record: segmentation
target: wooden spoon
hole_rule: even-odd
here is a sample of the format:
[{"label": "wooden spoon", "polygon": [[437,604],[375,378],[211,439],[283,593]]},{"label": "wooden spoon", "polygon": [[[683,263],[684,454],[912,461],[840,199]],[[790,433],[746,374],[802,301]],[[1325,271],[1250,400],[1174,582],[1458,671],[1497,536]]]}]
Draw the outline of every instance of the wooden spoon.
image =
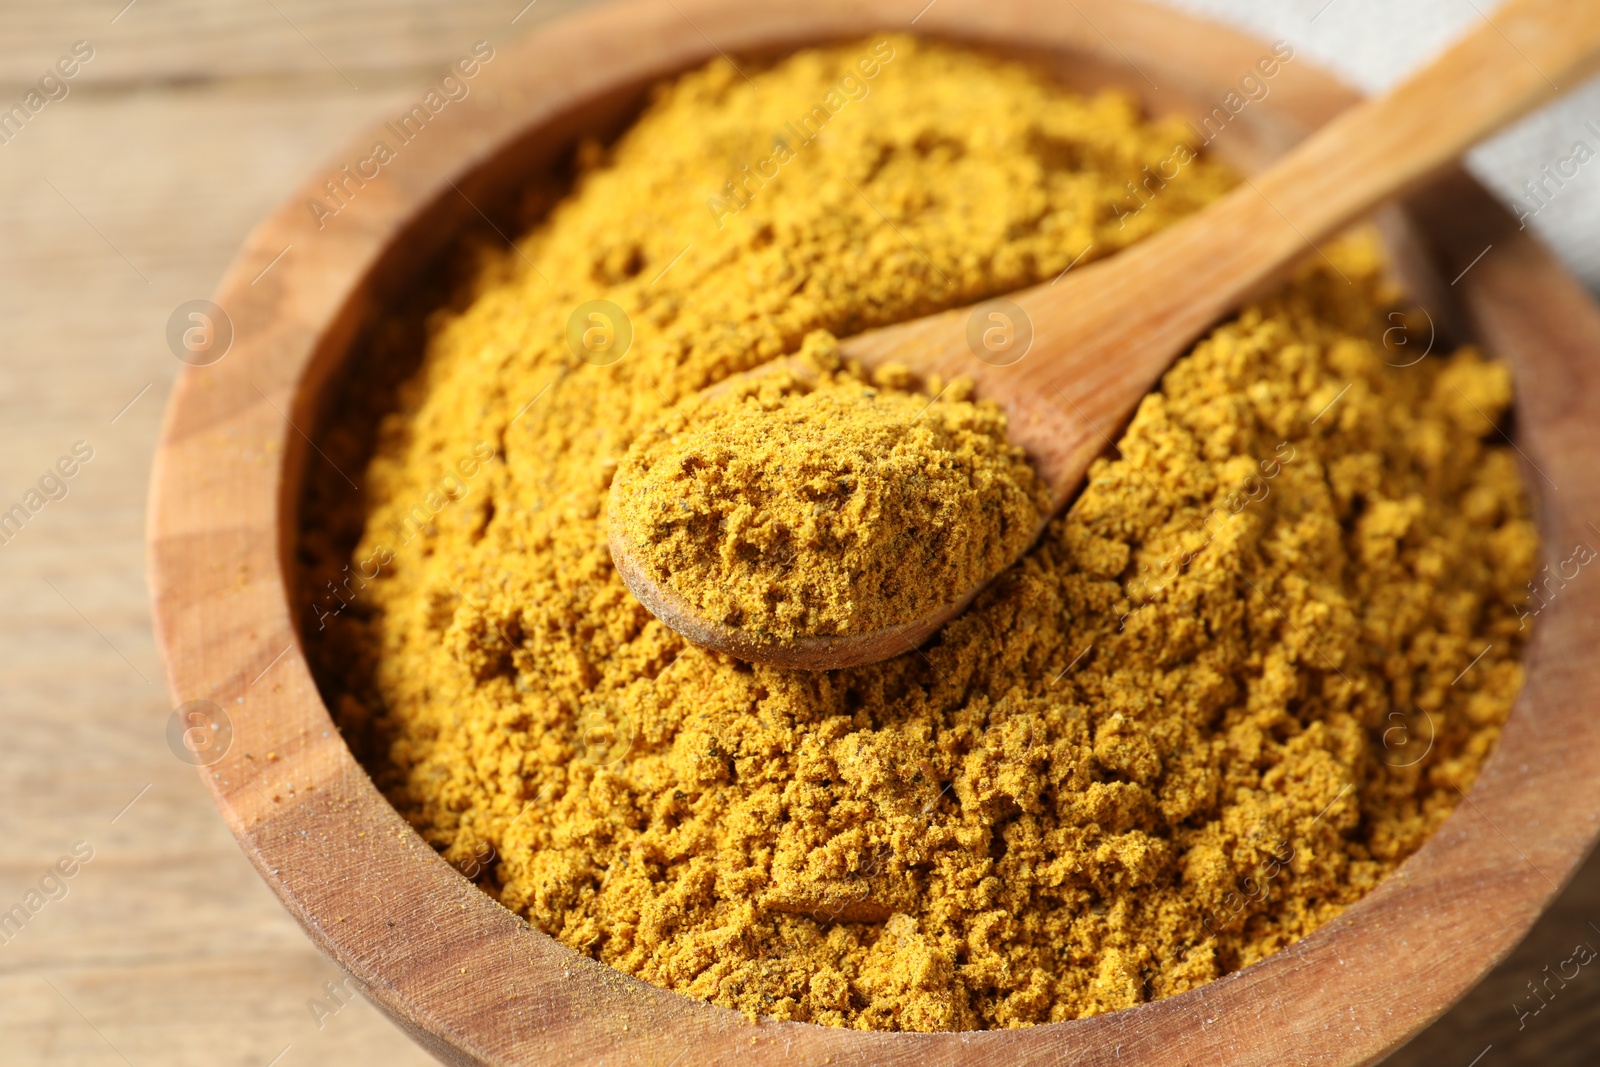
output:
[{"label": "wooden spoon", "polygon": [[[898,360],[924,376],[972,378],[976,395],[997,401],[1008,413],[1010,438],[1025,449],[1051,493],[1050,519],[1073,499],[1093,458],[1105,449],[1167,367],[1209,327],[1275,282],[1298,260],[1321,253],[1317,244],[1384,202],[1413,188],[1485,138],[1600,68],[1600,4],[1592,0],[1510,0],[1450,49],[1391,92],[1351,109],[1315,133],[1268,170],[1190,218],[1120,253],[1009,297],[865,333],[842,342],[842,354],[869,367]],[[689,602],[645,573],[616,523],[609,536],[613,560],[630,590],[654,614],[694,643],[752,661],[793,668],[830,669],[871,663],[912,649],[971,602],[982,586],[962,591],[944,606],[899,626],[858,635],[806,637],[787,642],[706,619]]]}]

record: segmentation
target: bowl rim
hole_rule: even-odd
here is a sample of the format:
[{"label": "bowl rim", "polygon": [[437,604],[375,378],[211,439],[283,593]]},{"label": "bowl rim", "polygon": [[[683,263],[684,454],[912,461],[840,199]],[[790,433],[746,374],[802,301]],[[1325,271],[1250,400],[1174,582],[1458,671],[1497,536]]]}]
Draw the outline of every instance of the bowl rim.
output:
[{"label": "bowl rim", "polygon": [[[1559,585],[1525,657],[1527,681],[1492,758],[1441,828],[1397,871],[1335,921],[1262,961],[1187,993],[1106,1015],[1018,1030],[922,1034],[852,1031],[745,1017],[644,983],[564,947],[500,906],[439,857],[386,802],[340,737],[312,677],[290,601],[301,474],[315,447],[304,433],[330,377],[388,286],[397,242],[435,243],[474,213],[489,170],[533,166],[583,108],[714,57],[902,29],[980,43],[1038,48],[1189,89],[1214,89],[1221,71],[1246,72],[1267,44],[1192,16],[1127,0],[938,0],[909,24],[844,0],[776,0],[758,7],[729,0],[615,0],[549,22],[484,63],[471,94],[370,180],[351,186],[341,168],[367,156],[384,127],[369,130],[253,231],[215,294],[234,331],[224,359],[183,370],[167,409],[151,481],[147,548],[153,611],[173,704],[205,699],[231,718],[234,744],[199,771],[240,846],[311,939],[422,1045],[449,1063],[514,1064],[553,1058],[673,1063],[685,1053],[777,1063],[799,1050],[805,1060],[907,1064],[980,1059],[1022,1064],[1202,1061],[1352,1064],[1380,1059],[1441,1013],[1512,948],[1588,852],[1600,830],[1600,730],[1583,697],[1600,678],[1583,640],[1600,607],[1594,581]],[[1600,452],[1599,317],[1585,290],[1472,180],[1454,171],[1407,214],[1416,249],[1459,277],[1444,291],[1480,342],[1514,366],[1518,447],[1536,497],[1544,553],[1599,537],[1600,495],[1581,458]],[[1314,126],[1355,100],[1354,93],[1297,57],[1261,108]],[[332,217],[309,208],[337,179],[347,194]]]}]

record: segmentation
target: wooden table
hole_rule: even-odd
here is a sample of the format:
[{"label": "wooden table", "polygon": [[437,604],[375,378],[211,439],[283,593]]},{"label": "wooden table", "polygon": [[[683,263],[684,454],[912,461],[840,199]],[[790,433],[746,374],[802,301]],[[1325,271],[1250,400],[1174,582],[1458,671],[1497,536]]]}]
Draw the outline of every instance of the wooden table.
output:
[{"label": "wooden table", "polygon": [[[71,478],[45,481],[52,499],[15,533],[0,527],[0,718],[0,917],[35,891],[47,901],[19,931],[0,930],[0,1063],[231,1065],[382,1063],[389,1067],[432,1062],[362,1000],[329,992],[340,976],[308,943],[238,852],[191,770],[172,755],[164,734],[171,710],[160,679],[142,577],[145,483],[162,407],[180,365],[166,343],[167,320],[179,303],[208,294],[246,231],[302,177],[478,40],[505,41],[579,0],[475,0],[471,3],[281,0],[92,0],[70,7],[15,3],[0,8],[0,108],[9,108],[81,40],[92,56],[0,150],[0,315],[8,328],[0,375],[0,514],[24,500],[64,455],[93,449]],[[1517,952],[1459,1007],[1390,1062],[1408,1064],[1590,1064],[1600,1046],[1600,966],[1565,981],[1553,977],[1582,941],[1600,948],[1600,862],[1591,862]],[[1528,984],[1549,981],[1539,1014],[1517,1017],[1537,1005]]]}]

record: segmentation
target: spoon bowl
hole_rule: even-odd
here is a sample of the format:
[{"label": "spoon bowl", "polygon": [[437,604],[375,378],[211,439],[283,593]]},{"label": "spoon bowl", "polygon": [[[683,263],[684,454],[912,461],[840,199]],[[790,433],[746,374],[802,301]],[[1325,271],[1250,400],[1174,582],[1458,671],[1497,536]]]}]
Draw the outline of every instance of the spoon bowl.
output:
[{"label": "spoon bowl", "polygon": [[[953,599],[900,624],[848,635],[804,635],[785,639],[756,629],[725,624],[715,620],[670,585],[657,579],[639,560],[639,547],[631,540],[616,499],[619,481],[613,480],[608,523],[608,544],[615,568],[631,593],[656,617],[697,645],[718,650],[743,660],[792,669],[837,669],[877,662],[917,648],[947,622],[961,613],[984,588],[983,583],[960,591]],[[814,381],[816,368],[803,358],[789,356],[720,381],[701,391],[700,397],[709,400],[755,378],[788,376]],[[856,351],[870,335],[865,333],[841,345],[841,355],[870,367],[891,360],[895,346],[884,346],[881,353]],[[1052,487],[1051,502],[1027,540],[1031,546],[1062,504]]]}]

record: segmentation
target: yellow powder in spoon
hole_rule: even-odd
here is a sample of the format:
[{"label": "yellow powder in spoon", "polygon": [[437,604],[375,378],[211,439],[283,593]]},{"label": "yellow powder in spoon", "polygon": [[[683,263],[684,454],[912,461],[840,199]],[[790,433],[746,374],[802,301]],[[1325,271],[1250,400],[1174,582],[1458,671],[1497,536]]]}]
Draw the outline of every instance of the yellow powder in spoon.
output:
[{"label": "yellow powder in spoon", "polygon": [[906,624],[946,606],[1002,570],[1034,536],[1049,496],[1020,448],[1006,441],[1006,418],[992,402],[972,402],[963,382],[935,386],[932,397],[907,391],[909,372],[886,367],[871,379],[839,366],[836,340],[821,330],[809,336],[800,353],[810,372],[758,375],[708,399],[691,398],[639,435],[618,469],[610,498],[612,528],[643,574],[689,603],[699,616],[758,638],[862,634]]},{"label": "yellow powder in spoon", "polygon": [[[422,361],[381,420],[358,496],[319,456],[309,467],[306,647],[347,738],[410,824],[487,893],[561,942],[646,981],[753,1014],[853,1027],[916,1030],[1021,1026],[1106,1012],[1192,989],[1304,938],[1388,876],[1449,814],[1488,758],[1522,679],[1519,609],[1537,546],[1515,461],[1496,428],[1511,401],[1509,373],[1469,350],[1399,366],[1380,340],[1396,296],[1368,242],[1334,246],[1282,292],[1222,325],[1172,368],[1089,475],[1083,494],[975,603],[919,650],[864,668],[817,673],[752,666],[689,646],[628,594],[607,553],[607,493],[630,448],[699,389],[796,350],[817,329],[840,337],[1038,283],[1176,221],[1231,185],[1182,123],[1144,120],[1124,95],[1076,96],[1026,66],[899,37],[808,50],[771,65],[717,63],[666,84],[615,146],[582,150],[574,188],[517,245],[486,250],[472,282],[409,334],[397,310],[361,366],[380,369],[415,349]],[[569,321],[597,299],[626,311],[633,341],[622,357],[588,361],[567,344]],[[322,448],[341,468],[360,462],[357,417],[380,404],[376,372],[356,380]],[[1157,171],[1171,175],[1135,215],[1131,190]]]}]

